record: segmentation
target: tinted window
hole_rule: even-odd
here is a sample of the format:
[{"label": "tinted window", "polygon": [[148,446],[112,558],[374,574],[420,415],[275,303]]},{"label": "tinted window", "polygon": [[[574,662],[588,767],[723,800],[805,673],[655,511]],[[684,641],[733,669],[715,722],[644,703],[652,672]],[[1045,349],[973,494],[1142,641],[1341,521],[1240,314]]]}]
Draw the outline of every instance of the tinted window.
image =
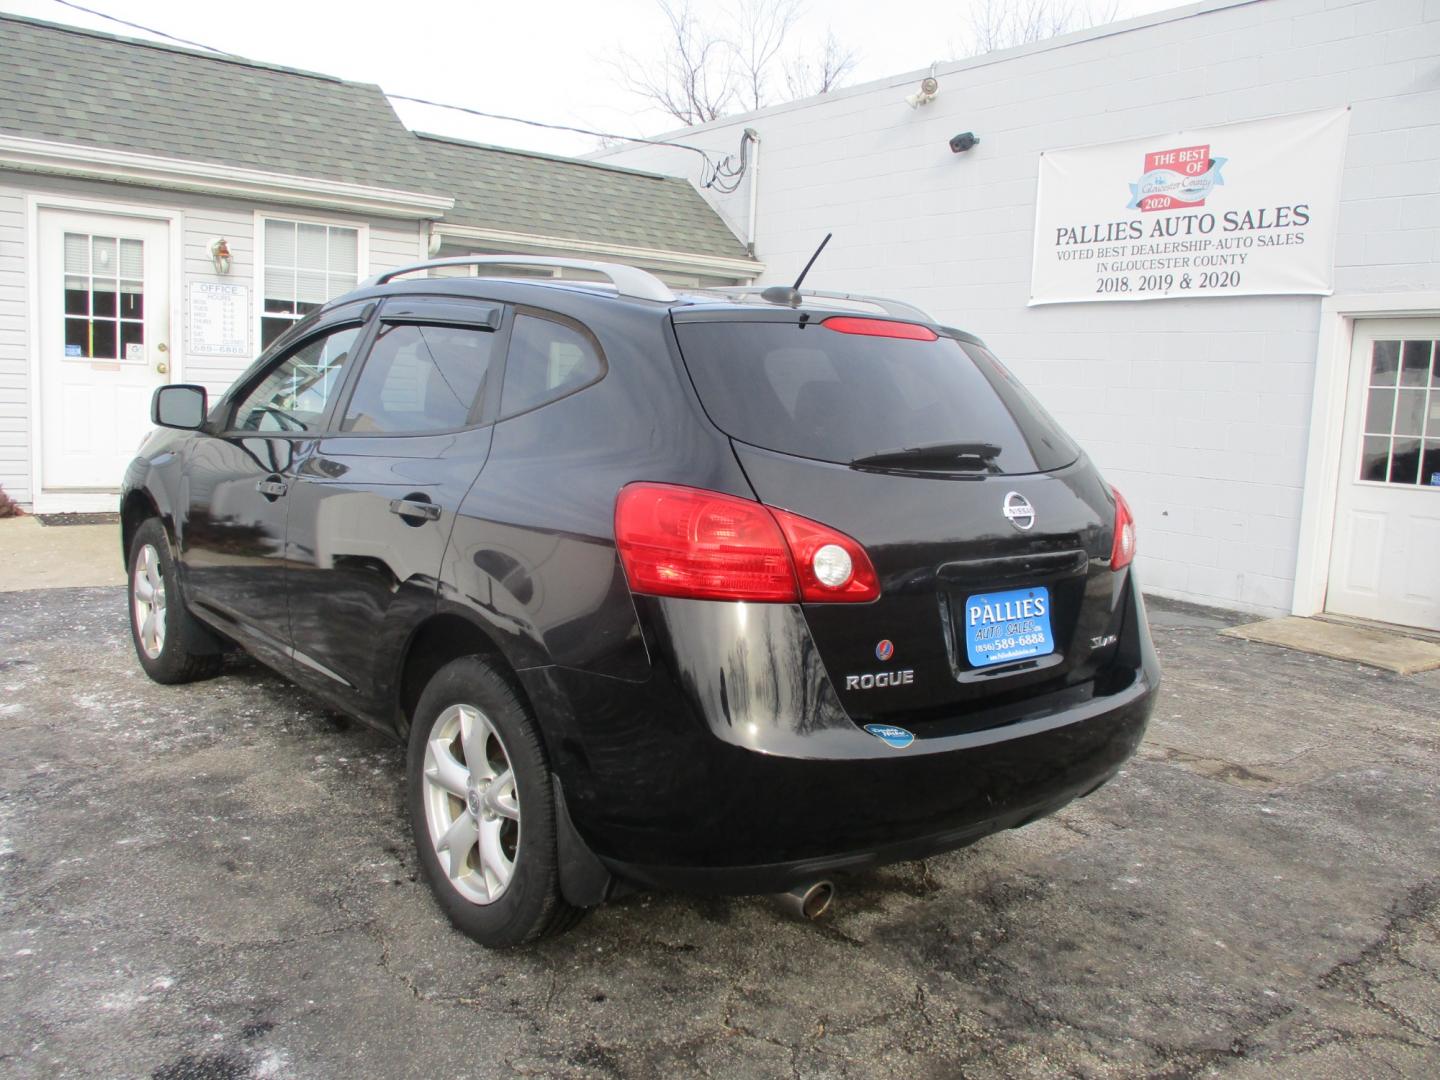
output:
[{"label": "tinted window", "polygon": [[743,442],[789,454],[842,463],[901,448],[950,443],[988,446],[988,471],[1013,474],[1057,469],[1076,459],[1078,450],[1013,377],[985,349],[948,337],[926,342],[840,333],[815,323],[715,321],[679,324],[676,328],[686,363],[707,412],[720,428]]},{"label": "tinted window", "polygon": [[275,432],[302,432],[314,429],[319,423],[332,397],[339,390],[353,348],[362,330],[356,326],[336,330],[312,339],[287,355],[241,402],[236,411],[233,427],[240,430]]},{"label": "tinted window", "polygon": [[432,325],[382,324],[361,373],[341,426],[344,431],[376,433],[444,431],[462,428],[468,423],[487,374],[494,334],[486,330]]},{"label": "tinted window", "polygon": [[508,352],[502,401],[502,414],[507,416],[528,410],[560,397],[593,381],[603,373],[603,363],[593,341],[578,329],[563,323],[526,315],[517,315]]}]

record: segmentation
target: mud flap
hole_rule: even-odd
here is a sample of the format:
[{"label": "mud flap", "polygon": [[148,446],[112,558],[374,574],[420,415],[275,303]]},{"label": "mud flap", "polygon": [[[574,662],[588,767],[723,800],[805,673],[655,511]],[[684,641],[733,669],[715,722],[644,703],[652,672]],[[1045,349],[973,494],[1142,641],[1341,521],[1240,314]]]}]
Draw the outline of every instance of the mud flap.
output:
[{"label": "mud flap", "polygon": [[610,896],[613,878],[578,833],[569,814],[560,779],[552,776],[555,806],[555,822],[557,841],[557,860],[562,894],[567,902],[576,907],[588,908],[600,905]]}]

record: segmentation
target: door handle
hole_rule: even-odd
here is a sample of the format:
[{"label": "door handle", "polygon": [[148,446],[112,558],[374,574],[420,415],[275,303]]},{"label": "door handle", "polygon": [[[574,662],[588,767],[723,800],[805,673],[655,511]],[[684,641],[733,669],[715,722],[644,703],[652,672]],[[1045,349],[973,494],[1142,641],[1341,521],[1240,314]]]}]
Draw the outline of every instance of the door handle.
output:
[{"label": "door handle", "polygon": [[272,502],[276,499],[285,495],[288,490],[288,485],[283,481],[276,478],[267,478],[257,482],[255,490]]},{"label": "door handle", "polygon": [[419,526],[425,521],[434,521],[439,519],[441,515],[440,507],[428,501],[423,501],[412,498],[392,500],[389,505],[390,512],[399,516],[408,524]]}]

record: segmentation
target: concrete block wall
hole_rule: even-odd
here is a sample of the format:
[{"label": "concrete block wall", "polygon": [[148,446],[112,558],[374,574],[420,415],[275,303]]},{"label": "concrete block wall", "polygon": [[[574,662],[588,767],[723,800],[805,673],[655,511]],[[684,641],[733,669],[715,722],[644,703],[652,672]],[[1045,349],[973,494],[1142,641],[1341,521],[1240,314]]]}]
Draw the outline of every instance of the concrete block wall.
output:
[{"label": "concrete block wall", "polygon": [[[182,340],[178,355],[180,378],[205,385],[213,395],[221,392],[253,361],[253,355],[241,358],[189,355],[188,292],[192,281],[224,281],[249,286],[252,308],[260,302],[258,277],[255,271],[255,213],[300,220],[334,220],[365,225],[368,239],[368,267],[361,267],[362,276],[418,261],[425,254],[419,223],[240,201],[180,192],[157,191],[100,182],[0,171],[0,487],[24,506],[33,500],[31,456],[29,304],[28,261],[33,255],[27,233],[27,196],[58,196],[95,202],[182,212],[182,296],[171,300],[182,305]],[[216,276],[207,246],[215,237],[226,237],[233,257],[229,276]],[[258,354],[258,342],[252,325],[252,351]]]},{"label": "concrete block wall", "polygon": [[[1440,289],[1440,0],[1213,0],[1097,30],[940,67],[937,100],[914,111],[903,101],[925,72],[911,73],[677,134],[719,156],[735,151],[746,126],[759,131],[757,254],[767,265],[766,283],[793,277],[827,230],[836,236],[808,280],[812,285],[916,300],[942,320],[980,333],[1082,443],[1137,511],[1144,584],[1163,594],[1268,613],[1289,610],[1293,585],[1321,300],[1317,297],[1218,298],[1027,307],[1038,157],[1042,150],[1128,139],[1285,113],[1348,105],[1352,110],[1337,236],[1337,293]],[[692,153],[638,144],[600,155],[606,161],[697,178]],[[743,234],[750,197],[748,182],[730,197],[707,196]],[[982,142],[967,154],[950,153],[949,137],[970,129]]]}]

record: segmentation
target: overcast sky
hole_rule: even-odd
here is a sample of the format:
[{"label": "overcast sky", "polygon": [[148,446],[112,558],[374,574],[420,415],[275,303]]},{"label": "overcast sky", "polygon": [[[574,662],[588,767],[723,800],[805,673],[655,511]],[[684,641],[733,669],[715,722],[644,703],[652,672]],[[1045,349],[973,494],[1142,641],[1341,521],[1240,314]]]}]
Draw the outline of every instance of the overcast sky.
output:
[{"label": "overcast sky", "polygon": [[[183,0],[79,0],[84,6],[246,57],[378,84],[385,90],[510,115],[631,135],[657,134],[674,128],[676,123],[624,89],[613,62],[622,50],[641,57],[663,47],[666,26],[654,0],[413,0],[343,4],[296,0]],[[908,0],[897,4],[872,0],[811,0],[794,37],[795,45],[815,44],[831,29],[842,44],[858,53],[859,63],[847,82],[854,84],[919,69],[964,48],[972,0]],[[594,139],[396,102],[396,109],[411,127],[496,144],[560,153],[583,154],[597,146]],[[0,10],[132,36],[144,35],[50,0],[0,0]],[[1176,5],[1170,0],[1118,0],[1121,18]],[[724,11],[724,0],[693,0],[697,12]]]}]

